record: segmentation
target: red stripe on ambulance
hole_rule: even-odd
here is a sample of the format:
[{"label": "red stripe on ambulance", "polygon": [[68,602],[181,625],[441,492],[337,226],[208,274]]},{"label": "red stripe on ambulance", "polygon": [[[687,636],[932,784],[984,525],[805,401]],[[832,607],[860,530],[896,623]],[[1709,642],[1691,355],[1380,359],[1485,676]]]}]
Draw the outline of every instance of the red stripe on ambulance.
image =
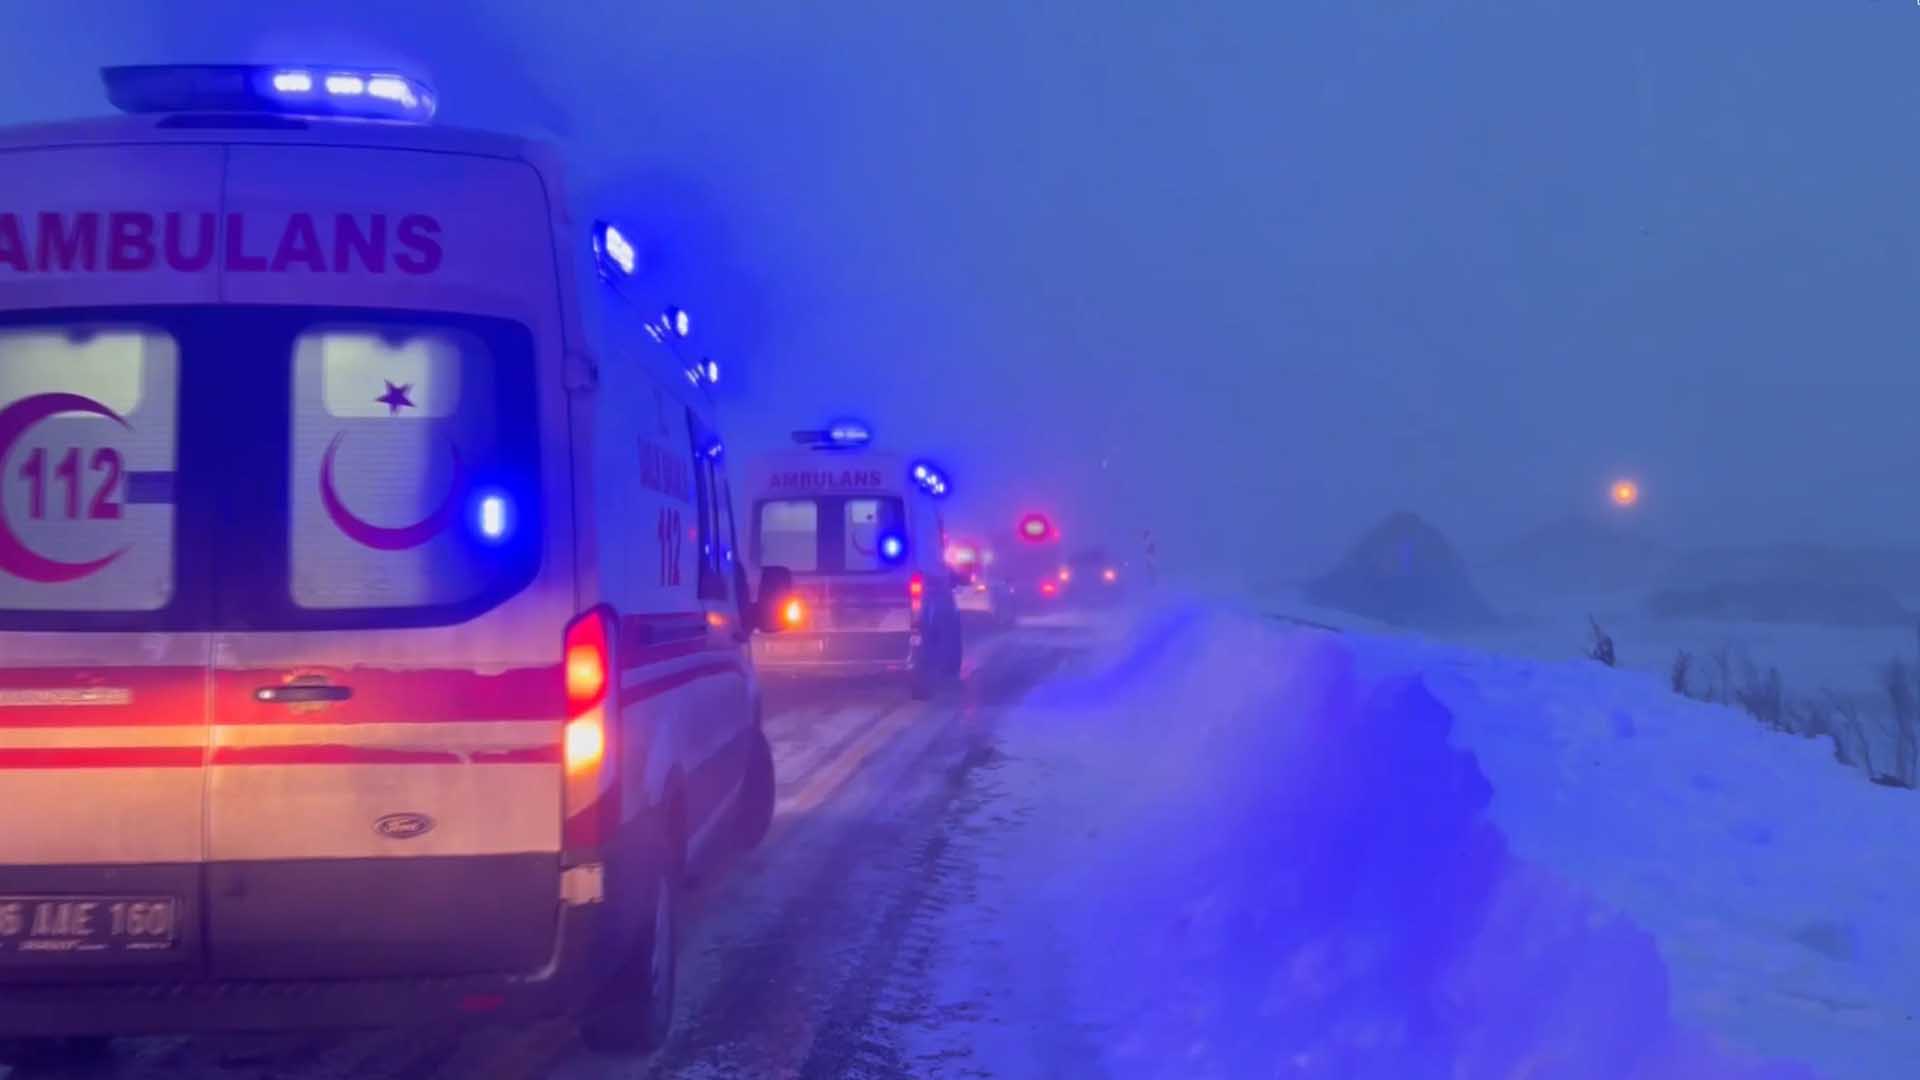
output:
[{"label": "red stripe on ambulance", "polygon": [[202,747],[179,747],[149,746],[145,747],[44,747],[0,748],[0,770],[21,769],[163,768],[200,768],[205,760]]}]

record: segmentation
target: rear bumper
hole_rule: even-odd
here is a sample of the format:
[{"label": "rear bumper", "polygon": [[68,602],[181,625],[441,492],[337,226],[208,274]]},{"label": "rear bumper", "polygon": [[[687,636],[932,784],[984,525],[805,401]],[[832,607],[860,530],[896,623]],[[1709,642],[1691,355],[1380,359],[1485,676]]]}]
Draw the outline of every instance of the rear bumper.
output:
[{"label": "rear bumper", "polygon": [[766,672],[788,674],[859,674],[909,671],[921,640],[919,633],[905,631],[867,632],[792,633],[755,637],[754,656],[757,669]]},{"label": "rear bumper", "polygon": [[542,970],[516,975],[357,979],[17,983],[0,985],[0,1037],[35,1037],[376,1028],[465,1019],[475,1021],[529,1020],[569,1011],[583,1005],[599,981],[595,944],[610,909],[599,904],[557,908],[558,929],[553,957]]}]

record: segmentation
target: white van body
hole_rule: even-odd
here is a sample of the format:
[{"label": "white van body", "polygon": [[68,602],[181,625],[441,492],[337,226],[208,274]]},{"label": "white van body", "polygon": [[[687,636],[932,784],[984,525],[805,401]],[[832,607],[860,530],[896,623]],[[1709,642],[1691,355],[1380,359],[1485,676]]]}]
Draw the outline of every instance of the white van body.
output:
[{"label": "white van body", "polygon": [[134,116],[0,131],[0,804],[0,1034],[30,1036],[395,1022],[470,1014],[528,1015],[586,1006],[634,949],[653,949],[674,879],[728,838],[764,748],[729,496],[710,403],[650,325],[668,299],[607,280],[550,155],[522,140],[435,127],[329,119],[180,114]]},{"label": "white van body", "polygon": [[[760,456],[749,460],[741,512],[747,523],[747,561],[756,582],[764,568],[778,566],[792,571],[802,620],[754,643],[757,667],[768,672],[858,674],[910,672],[925,683],[958,673],[961,651],[958,615],[944,555],[946,530],[936,501],[911,481],[908,462],[893,455],[862,449],[806,449]],[[904,545],[897,559],[885,558],[881,543],[891,535]]]}]

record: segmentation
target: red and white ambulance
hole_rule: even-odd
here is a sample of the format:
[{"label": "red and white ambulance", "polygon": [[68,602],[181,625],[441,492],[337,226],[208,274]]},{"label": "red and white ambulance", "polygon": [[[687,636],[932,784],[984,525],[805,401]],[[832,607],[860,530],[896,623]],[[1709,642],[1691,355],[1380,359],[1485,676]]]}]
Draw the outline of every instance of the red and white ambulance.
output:
[{"label": "red and white ambulance", "polygon": [[765,834],[774,786],[748,641],[754,625],[705,370],[676,358],[687,318],[650,290],[633,245],[615,226],[572,216],[554,160],[527,141],[431,126],[431,91],[398,74],[317,67],[112,68],[103,74],[123,117],[0,131],[0,805],[0,1037],[27,1038],[180,1030],[382,1025],[419,1019],[580,1013],[590,1045],[629,1052],[658,1043],[671,1012],[676,888],[694,865]]},{"label": "red and white ambulance", "polygon": [[946,492],[945,479],[928,465],[868,449],[872,433],[857,421],[839,421],[823,429],[795,432],[795,440],[807,448],[753,458],[746,467],[745,512],[749,522],[748,565],[793,583],[791,590],[757,597],[783,632],[754,641],[758,668],[769,672],[859,675],[905,672],[914,698],[929,698],[941,684],[958,677],[962,660],[962,629],[944,551],[948,540],[936,500]]}]

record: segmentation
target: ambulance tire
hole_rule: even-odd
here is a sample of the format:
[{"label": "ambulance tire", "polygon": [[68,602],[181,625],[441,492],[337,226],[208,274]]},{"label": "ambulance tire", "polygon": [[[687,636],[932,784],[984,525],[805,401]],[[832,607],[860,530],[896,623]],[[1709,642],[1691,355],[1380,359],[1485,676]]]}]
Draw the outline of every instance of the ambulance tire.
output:
[{"label": "ambulance tire", "polygon": [[915,701],[931,700],[941,689],[950,685],[958,678],[962,659],[962,647],[959,621],[956,616],[949,625],[929,635],[920,652],[915,658],[910,677],[910,694]]},{"label": "ambulance tire", "polygon": [[914,701],[925,701],[933,698],[936,687],[931,657],[924,651],[915,658],[909,676],[909,694]]},{"label": "ambulance tire", "polygon": [[741,853],[753,850],[764,840],[770,829],[774,814],[776,795],[776,776],[770,745],[763,731],[756,729],[752,736],[752,744],[739,798],[736,803],[736,836]]},{"label": "ambulance tire", "polygon": [[946,675],[953,683],[958,683],[962,675],[964,660],[964,642],[965,636],[960,621],[955,618],[950,640],[950,646],[947,659]]},{"label": "ambulance tire", "polygon": [[680,870],[669,816],[662,815],[662,827],[647,858],[646,888],[652,895],[652,916],[635,936],[626,959],[581,1015],[579,1026],[582,1043],[594,1053],[612,1057],[635,1058],[659,1049],[668,1037],[673,1014],[679,943]]}]

